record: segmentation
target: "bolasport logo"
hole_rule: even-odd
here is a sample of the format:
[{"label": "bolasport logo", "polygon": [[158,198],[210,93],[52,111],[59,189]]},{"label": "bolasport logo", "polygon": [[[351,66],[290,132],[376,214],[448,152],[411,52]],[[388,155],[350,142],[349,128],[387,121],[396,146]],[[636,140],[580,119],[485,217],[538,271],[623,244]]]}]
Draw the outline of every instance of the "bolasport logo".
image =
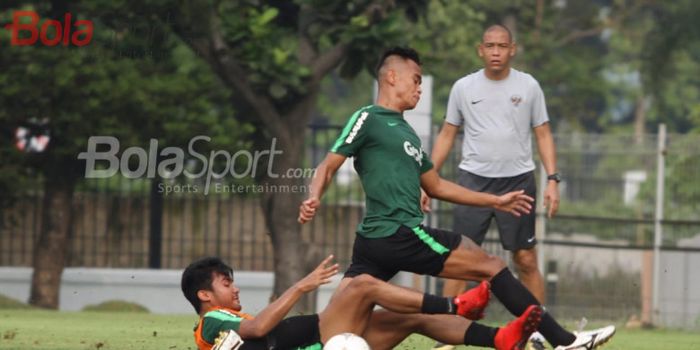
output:
[{"label": "bolasport logo", "polygon": [[6,29],[11,31],[11,46],[28,46],[35,45],[38,41],[45,46],[55,46],[61,44],[66,47],[70,44],[80,47],[89,44],[92,39],[94,26],[92,21],[88,20],[80,20],[72,21],[73,17],[71,13],[64,13],[63,22],[53,19],[48,19],[39,24],[40,16],[34,11],[15,11],[12,15],[12,23],[5,26]]}]

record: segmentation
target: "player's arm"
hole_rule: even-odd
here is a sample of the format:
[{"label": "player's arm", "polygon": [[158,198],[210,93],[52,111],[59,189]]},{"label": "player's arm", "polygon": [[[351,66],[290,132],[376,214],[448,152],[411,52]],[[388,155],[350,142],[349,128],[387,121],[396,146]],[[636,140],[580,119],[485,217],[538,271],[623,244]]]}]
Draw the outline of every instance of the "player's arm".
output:
[{"label": "player's arm", "polygon": [[263,309],[254,319],[241,321],[238,334],[244,339],[261,338],[267,335],[284,318],[303,295],[316,289],[324,284],[330,283],[331,279],[338,271],[338,264],[332,263],[333,255],[330,255],[325,259],[309,274],[287,290],[276,300]]},{"label": "player's arm", "polygon": [[445,121],[433,145],[433,149],[431,155],[431,159],[437,172],[439,172],[453,146],[457,134],[460,126],[452,124],[447,121]]},{"label": "player's arm", "polygon": [[454,183],[441,178],[434,168],[423,173],[420,178],[421,186],[430,197],[447,201],[458,204],[485,207],[492,207],[519,216],[523,213],[529,213],[532,207],[531,204],[535,199],[525,194],[523,190],[515,191],[499,196],[486,193],[473,191]]},{"label": "player's arm", "polygon": [[[550,126],[550,123],[546,122],[534,128],[534,132],[537,142],[539,155],[547,174],[550,175],[557,172],[556,155],[555,146]],[[557,212],[559,203],[559,194],[558,183],[553,180],[548,180],[544,195],[544,204],[545,208],[548,208],[548,217],[552,217]]]},{"label": "player's arm", "polygon": [[309,198],[302,202],[299,211],[298,222],[303,224],[311,220],[315,215],[316,211],[320,204],[320,201],[328,185],[329,185],[337,171],[347,158],[340,154],[329,152],[323,162],[317,167],[309,188]]},{"label": "player's arm", "polygon": [[[433,149],[431,155],[431,160],[437,172],[440,170],[453,146],[454,141],[459,130],[459,126],[446,121],[445,121],[433,146]],[[421,209],[427,213],[431,211],[430,204],[430,198],[425,191],[421,188]]]}]

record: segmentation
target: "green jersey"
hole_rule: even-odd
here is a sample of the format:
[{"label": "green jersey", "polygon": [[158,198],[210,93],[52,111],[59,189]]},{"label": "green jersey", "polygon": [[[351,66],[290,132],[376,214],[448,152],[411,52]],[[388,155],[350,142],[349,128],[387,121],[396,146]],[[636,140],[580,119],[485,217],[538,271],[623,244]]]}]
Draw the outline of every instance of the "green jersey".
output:
[{"label": "green jersey", "polygon": [[422,149],[420,139],[410,125],[406,122],[401,113],[383,108],[374,104],[360,109],[353,114],[330,151],[354,159],[354,166],[359,175],[365,192],[366,212],[364,219],[358,226],[357,233],[368,238],[378,238],[390,236],[402,225],[412,228],[420,224],[424,218],[420,205],[420,176],[433,167],[427,155]]},{"label": "green jersey", "polygon": [[[239,333],[240,326],[243,320],[250,320],[254,318],[250,315],[225,308],[219,308],[208,312],[203,316],[195,327],[195,341],[200,350],[204,350],[211,349],[220,333],[225,331],[232,330]],[[254,343],[255,340],[243,340],[249,343],[246,347],[251,349],[262,348],[267,348],[266,344],[259,343],[261,339],[266,343],[268,339],[264,337]],[[320,342],[314,342],[308,345],[299,347],[294,347],[295,350],[321,350],[322,346]]]},{"label": "green jersey", "polygon": [[243,315],[232,310],[226,309],[216,309],[206,313],[202,318],[195,329],[195,339],[199,344],[199,338],[209,344],[213,344],[215,339],[218,337],[220,332],[230,330],[239,331],[240,325],[244,319]]}]

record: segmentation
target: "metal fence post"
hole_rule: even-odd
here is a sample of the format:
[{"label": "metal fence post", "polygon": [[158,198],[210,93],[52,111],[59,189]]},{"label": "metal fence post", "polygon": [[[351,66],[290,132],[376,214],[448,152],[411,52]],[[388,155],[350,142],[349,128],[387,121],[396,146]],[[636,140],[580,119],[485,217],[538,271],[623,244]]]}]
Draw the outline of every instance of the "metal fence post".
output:
[{"label": "metal fence post", "polygon": [[666,124],[660,124],[658,131],[657,162],[656,197],[654,228],[654,246],[653,273],[652,320],[653,324],[659,324],[660,318],[659,302],[660,278],[661,269],[660,264],[660,250],[663,239],[663,229],[662,225],[664,204],[665,157],[666,147]]},{"label": "metal fence post", "polygon": [[162,181],[157,175],[151,182],[150,193],[150,203],[149,246],[148,267],[151,268],[157,269],[161,268],[162,258],[162,228],[163,206],[163,195],[159,188],[158,184]]}]

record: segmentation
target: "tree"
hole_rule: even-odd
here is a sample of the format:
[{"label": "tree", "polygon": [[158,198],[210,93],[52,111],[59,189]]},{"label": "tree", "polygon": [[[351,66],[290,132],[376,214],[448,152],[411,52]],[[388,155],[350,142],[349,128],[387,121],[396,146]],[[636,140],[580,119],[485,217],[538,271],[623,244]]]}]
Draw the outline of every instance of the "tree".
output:
[{"label": "tree", "polygon": [[[313,0],[287,1],[215,1],[201,0],[184,3],[154,1],[146,3],[147,12],[155,14],[177,34],[212,70],[232,93],[230,102],[242,113],[236,114],[239,121],[255,125],[254,144],[260,148],[268,148],[272,139],[276,140],[277,148],[284,152],[268,170],[263,163],[255,179],[260,183],[280,187],[293,188],[302,185],[302,179],[281,176],[286,170],[299,167],[302,163],[306,127],[315,109],[322,79],[338,67],[343,77],[353,77],[365,68],[372,67],[383,48],[400,42],[400,22],[405,14],[413,20],[425,5],[423,1],[317,1]],[[304,275],[311,265],[307,253],[311,244],[302,240],[300,226],[296,221],[301,193],[265,193],[262,201],[263,211],[273,246],[275,279],[274,293],[278,295]],[[299,305],[300,310],[310,310],[309,300]]]},{"label": "tree", "polygon": [[700,111],[695,104],[687,102],[699,99],[700,93],[700,82],[698,78],[700,51],[700,29],[696,22],[696,16],[700,9],[700,2],[688,0],[651,5],[646,8],[650,13],[655,24],[646,37],[642,56],[643,64],[642,69],[645,85],[649,87],[650,94],[654,95],[656,120],[666,122],[673,131],[686,132],[694,128],[697,130],[700,119]]},{"label": "tree", "polygon": [[[48,308],[57,308],[60,282],[70,241],[73,209],[72,200],[74,188],[84,175],[84,162],[77,159],[78,152],[85,151],[89,136],[109,135],[117,137],[123,145],[134,145],[150,137],[158,137],[166,143],[177,143],[183,133],[177,132],[178,123],[187,123],[188,130],[206,130],[209,135],[223,135],[234,139],[238,133],[230,130],[241,129],[229,117],[231,108],[214,108],[214,99],[228,97],[214,89],[216,82],[200,65],[187,63],[188,59],[176,54],[179,42],[171,40],[155,40],[148,42],[138,35],[132,35],[136,28],[126,24],[145,25],[147,21],[123,21],[114,32],[97,22],[91,42],[85,46],[9,46],[0,51],[0,64],[4,67],[0,77],[4,87],[0,93],[0,124],[4,126],[3,134],[10,134],[17,126],[45,123],[51,139],[45,152],[21,155],[15,150],[10,150],[12,137],[2,138],[1,152],[12,156],[0,160],[0,169],[31,169],[40,177],[43,189],[41,228],[35,243],[30,304]],[[91,3],[62,1],[23,3],[21,7],[12,2],[3,3],[2,22],[12,21],[11,15],[19,9],[36,11],[41,18],[63,20],[65,13],[71,13],[74,19],[85,19],[85,10]],[[9,33],[4,33],[0,38],[3,46],[10,42]]]}]

